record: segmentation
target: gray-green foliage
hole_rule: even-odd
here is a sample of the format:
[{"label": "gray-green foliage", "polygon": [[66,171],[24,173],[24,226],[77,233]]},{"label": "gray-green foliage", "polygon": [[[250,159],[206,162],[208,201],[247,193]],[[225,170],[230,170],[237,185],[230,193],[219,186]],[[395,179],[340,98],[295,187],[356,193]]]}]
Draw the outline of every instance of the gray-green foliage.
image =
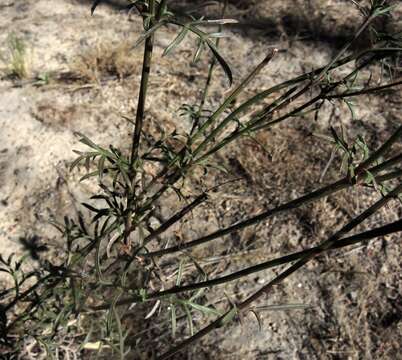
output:
[{"label": "gray-green foliage", "polygon": [[[402,85],[401,81],[389,79],[387,84],[374,87],[360,87],[355,80],[359,72],[377,63],[387,62],[401,52],[401,35],[380,34],[372,47],[358,53],[347,52],[359,34],[368,29],[375,18],[387,15],[390,10],[383,1],[373,1],[368,9],[357,4],[365,17],[355,36],[323,67],[263,90],[234,108],[233,102],[277,53],[273,51],[231,91],[216,109],[205,109],[205,101],[216,64],[222,68],[231,85],[233,80],[232,70],[218,49],[222,32],[206,32],[210,25],[221,26],[233,20],[208,20],[195,18],[191,13],[173,13],[166,0],[131,1],[133,7],[143,19],[144,32],[137,42],[136,52],[143,43],[144,63],[135,119],[129,119],[133,126],[131,152],[125,152],[116,145],[100,146],[83,134],[77,133],[78,139],[88,150],[78,152],[70,168],[85,167],[86,173],[80,180],[96,179],[100,188],[82,208],[88,215],[66,216],[63,223],[53,223],[65,240],[65,252],[53,263],[41,259],[39,269],[27,274],[22,271],[21,263],[1,258],[1,271],[6,272],[13,278],[15,286],[2,292],[2,345],[12,353],[21,350],[24,336],[30,336],[51,354],[62,337],[70,335],[81,345],[80,350],[107,354],[111,352],[118,358],[124,359],[127,354],[145,356],[141,335],[148,329],[164,327],[170,324],[173,337],[190,336],[172,349],[155,349],[160,359],[170,358],[187,346],[213,330],[222,327],[248,312],[252,312],[258,320],[260,311],[300,308],[298,304],[281,304],[273,307],[259,306],[255,303],[275,285],[324,252],[363,242],[387,234],[402,231],[401,221],[348,237],[350,231],[401,193],[402,186],[390,187],[390,180],[400,179],[402,154],[393,153],[393,145],[401,140],[402,126],[376,151],[371,151],[361,136],[350,143],[342,133],[330,128],[329,139],[343,160],[341,179],[296,199],[252,216],[245,215],[241,221],[197,239],[164,247],[151,252],[148,246],[208,199],[208,191],[200,193],[189,203],[181,191],[182,182],[194,167],[216,167],[211,157],[230,143],[301,115],[310,110],[319,111],[323,103],[341,101]],[[202,267],[187,250],[221,238],[226,235],[261,222],[266,219],[357,185],[381,191],[382,198],[341,229],[332,229],[334,234],[315,247],[257,264],[231,274],[211,279]],[[185,104],[180,111],[194,122],[190,132],[183,134],[164,134],[153,142],[144,142],[143,127],[149,74],[152,70],[153,36],[167,24],[178,26],[178,36],[165,48],[164,55],[174,51],[190,33],[198,39],[194,60],[198,59],[204,50],[208,50],[212,58],[205,87],[199,104]],[[279,265],[290,266],[241,303],[235,303],[228,298],[222,306],[207,302],[206,292],[215,286]],[[183,202],[182,209],[157,227],[151,222],[157,203],[163,206],[166,193],[173,190]],[[175,254],[177,263],[162,269],[157,265],[159,257]],[[340,79],[334,80],[331,73],[346,64],[354,64],[354,68]],[[163,288],[160,279],[167,272],[176,279],[171,288]],[[187,284],[183,284],[183,268],[191,265],[195,270]],[[159,168],[157,175],[149,175],[145,169],[148,162]],[[131,334],[130,318],[145,330]],[[182,145],[178,150],[171,145],[172,138]],[[100,2],[95,0],[92,13]],[[215,320],[204,326],[209,317]],[[275,100],[266,103],[274,94]]]}]

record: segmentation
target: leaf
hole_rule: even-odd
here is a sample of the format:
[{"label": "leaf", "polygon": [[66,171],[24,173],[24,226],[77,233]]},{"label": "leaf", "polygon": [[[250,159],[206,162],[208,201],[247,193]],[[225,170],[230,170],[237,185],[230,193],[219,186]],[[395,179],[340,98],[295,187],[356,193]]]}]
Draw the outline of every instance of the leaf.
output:
[{"label": "leaf", "polygon": [[97,214],[98,215],[95,215],[91,222],[94,223],[100,219],[101,218],[105,216],[108,216],[110,213],[110,209],[100,209]]},{"label": "leaf", "polygon": [[98,342],[86,342],[82,345],[82,349],[89,350],[100,350],[104,347],[111,347],[107,345],[102,345],[104,344],[100,341],[96,341]]},{"label": "leaf", "polygon": [[221,165],[214,163],[209,163],[205,165],[206,167],[218,170],[220,172],[222,172],[226,174],[229,174],[229,170],[223,165]]},{"label": "leaf", "polygon": [[79,181],[81,182],[95,176],[98,176],[99,172],[98,170],[87,174],[82,177],[81,177]]},{"label": "leaf", "polygon": [[200,39],[199,38],[197,49],[194,56],[193,61],[193,63],[196,63],[199,59],[203,49],[204,49],[204,42]]},{"label": "leaf", "polygon": [[94,0],[94,1],[91,8],[91,15],[92,17],[96,8],[100,3],[103,0]]},{"label": "leaf", "polygon": [[70,164],[70,171],[71,171],[76,167],[78,166],[81,161],[85,159],[85,154],[84,156],[80,156]]},{"label": "leaf", "polygon": [[226,33],[220,32],[216,32],[214,33],[210,33],[207,35],[211,38],[216,38],[214,39],[221,38],[226,38],[230,36]]},{"label": "leaf", "polygon": [[195,266],[197,270],[201,275],[202,277],[202,281],[204,281],[208,280],[208,275],[205,271],[198,263],[194,258],[190,256],[191,261],[192,261]]},{"label": "leaf", "polygon": [[380,6],[374,10],[373,15],[376,17],[383,15],[388,14],[396,7],[396,4],[389,6]]},{"label": "leaf", "polygon": [[82,203],[82,205],[91,211],[94,212],[98,213],[100,210],[86,203]]},{"label": "leaf", "polygon": [[188,321],[188,325],[190,330],[190,336],[193,336],[194,334],[194,326],[193,321],[190,310],[189,309],[187,305],[183,305],[186,315]]},{"label": "leaf", "polygon": [[354,108],[354,103],[344,98],[341,100],[343,100],[349,109],[349,110],[351,114],[352,120],[355,120],[356,118],[356,116]]},{"label": "leaf", "polygon": [[95,267],[97,278],[100,283],[104,283],[102,271],[101,266],[101,255],[100,257],[101,245],[102,239],[101,238],[97,240],[95,258]]},{"label": "leaf", "polygon": [[172,336],[175,337],[177,328],[176,310],[176,308],[174,304],[171,304],[170,306],[171,310],[171,314],[172,330]]},{"label": "leaf", "polygon": [[255,307],[254,310],[263,311],[275,311],[292,310],[296,310],[300,309],[303,310],[308,309],[312,307],[311,305],[301,304],[283,304],[279,305],[269,305],[263,306],[265,305]]},{"label": "leaf", "polygon": [[161,302],[160,300],[157,300],[155,304],[151,310],[145,317],[144,319],[146,320],[152,317],[156,312]]},{"label": "leaf", "polygon": [[144,41],[149,37],[154,34],[157,30],[165,24],[165,22],[164,21],[160,21],[155,25],[141,35],[140,36],[136,41],[133,46],[134,48],[141,44]]},{"label": "leaf", "polygon": [[177,276],[176,285],[177,286],[179,286],[181,282],[182,278],[183,272],[184,259],[183,258],[180,262]]},{"label": "leaf", "polygon": [[102,180],[102,178],[104,170],[105,166],[104,168],[105,162],[105,157],[101,156],[98,162],[98,166],[99,176],[100,180]]},{"label": "leaf", "polygon": [[108,197],[105,195],[95,195],[89,198],[92,200],[103,200],[107,201]]},{"label": "leaf", "polygon": [[260,317],[258,313],[252,309],[248,310],[255,316],[258,323],[260,333],[262,330],[262,322]]},{"label": "leaf", "polygon": [[81,137],[79,140],[82,143],[88,146],[97,150],[98,150],[98,146],[93,142],[86,136],[83,134],[79,132],[74,132],[74,135]]},{"label": "leaf", "polygon": [[203,313],[204,314],[211,315],[215,315],[220,316],[221,314],[219,311],[214,308],[206,306],[201,305],[190,301],[185,301],[185,304]]},{"label": "leaf", "polygon": [[238,310],[236,306],[233,306],[230,311],[228,311],[221,321],[222,325],[224,325],[232,321],[236,316],[238,314]]},{"label": "leaf", "polygon": [[212,42],[207,39],[206,42],[209,48],[212,52],[224,71],[229,81],[229,86],[231,86],[233,82],[233,77],[232,72],[229,65],[228,64],[225,60],[220,54],[217,48]]},{"label": "leaf", "polygon": [[172,42],[164,51],[162,56],[166,56],[169,53],[183,41],[185,37],[188,32],[188,28],[186,27],[184,27],[174,40]]},{"label": "leaf", "polygon": [[334,127],[331,126],[330,129],[332,135],[335,143],[339,146],[346,152],[348,152],[349,148],[348,149],[348,145],[345,141],[344,138],[339,136]]}]

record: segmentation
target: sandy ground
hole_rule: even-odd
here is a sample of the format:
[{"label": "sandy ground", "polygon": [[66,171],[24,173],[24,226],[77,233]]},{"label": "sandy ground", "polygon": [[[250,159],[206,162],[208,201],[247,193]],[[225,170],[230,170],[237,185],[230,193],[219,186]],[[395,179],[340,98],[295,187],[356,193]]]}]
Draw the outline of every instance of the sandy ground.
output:
[{"label": "sandy ground", "polygon": [[[7,55],[8,36],[13,33],[22,38],[27,47],[26,59],[29,77],[21,81],[7,77],[7,63],[0,62],[0,245],[1,256],[24,253],[20,238],[36,236],[55,255],[62,245],[47,219],[54,217],[58,219],[75,208],[93,189],[92,184],[78,183],[79,174],[68,172],[68,164],[75,157],[71,150],[80,148],[73,131],[82,132],[100,144],[127,147],[131,127],[119,115],[131,115],[138,89],[141,53],[128,51],[129,46],[141,32],[141,23],[133,16],[130,21],[117,2],[100,6],[95,16],[90,18],[88,1],[4,0],[0,5],[0,51]],[[367,246],[353,249],[338,257],[327,257],[317,260],[281,285],[265,303],[272,304],[302,303],[312,306],[309,310],[264,313],[262,332],[251,317],[241,326],[237,324],[208,337],[182,357],[200,359],[392,359],[401,358],[402,325],[401,248],[399,236],[394,236]],[[226,164],[233,175],[245,178],[242,185],[227,189],[193,214],[196,222],[185,222],[179,229],[184,237],[199,235],[241,219],[244,213],[254,214],[264,208],[296,197],[314,188],[330,154],[329,146],[311,135],[312,132],[326,132],[330,122],[343,123],[353,136],[362,132],[373,147],[385,140],[395,126],[402,121],[400,94],[391,95],[361,99],[356,109],[356,119],[353,123],[345,105],[333,117],[329,108],[323,111],[317,123],[310,117],[300,118],[256,137],[265,150],[248,139],[230,147],[215,160]],[[261,60],[269,48],[278,47],[282,51],[247,90],[248,94],[326,63],[342,40],[350,34],[352,21],[358,19],[358,12],[348,11],[346,16],[338,16],[346,8],[345,1],[303,1],[259,2],[251,9],[247,1],[233,1],[228,12],[250,26],[233,27],[231,38],[223,41],[222,48],[234,70],[236,82]],[[207,259],[231,253],[230,259],[208,267],[216,275],[316,243],[375,199],[376,195],[357,189],[321,201],[311,206],[271,220],[195,252],[196,257]],[[175,28],[167,28],[156,40],[156,59],[150,89],[151,105],[147,115],[147,133],[157,135],[160,124],[168,131],[188,128],[189,124],[177,115],[179,105],[197,100],[205,74],[206,59],[195,65],[190,65],[192,41],[187,39],[170,57],[159,57],[175,33]],[[212,301],[219,300],[225,291],[239,301],[275,274],[267,271],[240,282],[224,286],[208,295]],[[397,219],[402,214],[396,202],[369,221],[368,227]],[[220,75],[213,84],[208,106],[217,105],[227,90],[225,78]],[[100,57],[111,53],[112,65],[99,65]],[[170,206],[165,215],[179,205],[173,194],[168,201]],[[162,346],[171,344],[170,335],[157,339]],[[211,184],[224,180],[223,175],[213,174]],[[37,80],[47,74],[50,80],[44,85]],[[334,168],[325,181],[337,176]],[[400,26],[391,20],[389,26]]]}]

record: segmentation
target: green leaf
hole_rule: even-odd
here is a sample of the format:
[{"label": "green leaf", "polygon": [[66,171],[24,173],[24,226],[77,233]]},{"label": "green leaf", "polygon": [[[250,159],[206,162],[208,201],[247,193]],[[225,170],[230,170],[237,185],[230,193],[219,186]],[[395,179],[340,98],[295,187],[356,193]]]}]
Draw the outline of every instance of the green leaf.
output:
[{"label": "green leaf", "polygon": [[81,161],[85,159],[85,156],[81,156],[79,157],[70,164],[70,168],[69,168],[71,172],[75,167],[77,167]]},{"label": "green leaf", "polygon": [[205,47],[204,42],[203,43],[202,39],[199,39],[196,52],[195,53],[193,59],[193,63],[194,63],[198,62],[199,58],[200,58],[201,54]]},{"label": "green leaf", "polygon": [[99,171],[98,170],[87,174],[82,177],[81,177],[79,181],[81,182],[88,179],[92,177],[98,176],[99,175]]},{"label": "green leaf", "polygon": [[74,136],[75,135],[80,137],[79,141],[84,144],[94,149],[98,150],[99,148],[95,143],[91,141],[88,137],[83,134],[79,132],[74,132]]},{"label": "green leaf", "polygon": [[194,326],[192,317],[191,312],[188,307],[187,305],[183,305],[183,307],[185,311],[187,319],[190,332],[190,336],[193,336],[194,334]]},{"label": "green leaf", "polygon": [[202,312],[203,314],[210,315],[215,315],[220,316],[221,314],[219,311],[212,307],[205,306],[189,301],[184,301],[184,303],[198,311]]},{"label": "green leaf", "polygon": [[262,331],[262,322],[260,317],[258,313],[252,309],[248,310],[255,316],[259,327],[259,331]]},{"label": "green leaf", "polygon": [[182,259],[179,264],[178,273],[177,275],[176,286],[179,286],[181,282],[183,273],[183,266],[185,261],[186,260]]},{"label": "green leaf", "polygon": [[344,98],[341,100],[343,100],[349,109],[349,110],[351,114],[352,120],[355,120],[356,119],[356,115],[354,109],[354,103]]},{"label": "green leaf", "polygon": [[158,29],[162,27],[165,23],[164,21],[160,21],[148,30],[141,35],[136,41],[133,46],[134,48],[141,44],[143,42],[149,37],[155,33]]},{"label": "green leaf", "polygon": [[100,209],[97,214],[96,214],[92,220],[92,223],[94,223],[100,219],[101,218],[105,216],[111,215],[110,214],[110,209]]},{"label": "green leaf", "polygon": [[102,180],[102,178],[104,170],[105,161],[105,157],[101,156],[98,162],[98,169],[99,175],[99,179]]},{"label": "green leaf", "polygon": [[177,328],[176,308],[174,304],[170,304],[171,316],[172,332],[172,336],[175,337]]},{"label": "green leaf", "polygon": [[222,326],[223,325],[227,324],[227,323],[232,321],[236,316],[238,314],[238,310],[236,306],[233,306],[231,310],[226,313],[226,314],[221,321]]},{"label": "green leaf", "polygon": [[280,305],[274,305],[258,306],[253,308],[254,310],[263,311],[274,311],[293,310],[303,310],[311,308],[311,305],[301,304],[284,304]]},{"label": "green leaf", "polygon": [[212,52],[215,57],[221,66],[225,73],[228,78],[229,82],[229,86],[231,86],[233,82],[233,77],[232,72],[230,67],[223,57],[220,54],[217,48],[212,42],[207,39],[206,42],[209,48]]},{"label": "green leaf", "polygon": [[166,56],[169,53],[183,41],[185,37],[188,32],[188,28],[186,27],[184,27],[174,40],[172,42],[164,51],[162,56]]}]

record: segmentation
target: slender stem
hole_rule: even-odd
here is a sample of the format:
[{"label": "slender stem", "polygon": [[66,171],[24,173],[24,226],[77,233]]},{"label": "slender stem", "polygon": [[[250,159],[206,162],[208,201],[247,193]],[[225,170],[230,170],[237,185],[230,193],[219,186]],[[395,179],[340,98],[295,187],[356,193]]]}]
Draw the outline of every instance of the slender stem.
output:
[{"label": "slender stem", "polygon": [[[235,112],[233,112],[221,122],[216,127],[194,151],[193,156],[201,152],[209,142],[213,141],[214,138],[219,135],[219,134],[235,117]],[[248,77],[244,80],[243,85],[240,89],[244,89],[247,85],[272,59],[277,52],[277,49],[272,49],[268,55],[264,59],[254,70]],[[228,98],[232,100],[236,97],[238,93],[234,92],[234,98],[230,97]],[[212,116],[210,120],[214,118]]]},{"label": "slender stem", "polygon": [[145,238],[143,246],[146,246],[149,242],[155,238],[160,235],[184,217],[198,206],[204,202],[208,199],[208,195],[206,193],[202,193],[202,194],[195,198],[192,202],[177,213],[170,218],[165,222],[158,228]]},{"label": "slender stem", "polygon": [[[231,233],[256,224],[280,213],[295,209],[299,207],[355,185],[348,177],[346,177],[338,181],[327,186],[321,188],[308,194],[272,209],[265,211],[258,215],[215,232],[192,241],[156,251],[144,254],[142,256],[151,258],[158,257],[189,249],[206,243],[222,237]],[[380,170],[383,170],[382,167],[374,167],[369,170],[376,177],[376,181],[381,182],[390,179],[389,175],[376,176]],[[402,175],[402,170],[398,170],[397,172],[391,174],[391,178],[397,177]],[[402,161],[402,156],[400,156],[399,161]]]},{"label": "slender stem", "polygon": [[267,129],[294,116],[313,105],[319,101],[327,98],[327,94],[335,89],[338,85],[343,83],[356,74],[360,70],[372,62],[377,57],[374,55],[363,62],[347,75],[342,80],[331,85],[325,89],[323,89],[321,93],[295,109],[285,114],[274,120],[267,122],[265,121],[271,118],[274,112],[277,112],[293,102],[311,88],[311,81],[294,95],[283,100],[282,98],[277,99],[265,109],[246,123],[244,127],[228,136],[199,158],[195,160],[195,163],[200,163],[210,156],[240,137],[263,129]]},{"label": "slender stem", "polygon": [[[309,79],[319,74],[323,71],[324,67],[315,70],[279,84],[261,92],[240,105],[231,115],[235,116],[239,116],[251,107],[251,106],[256,104],[263,100],[268,96],[274,93],[293,85],[295,85]],[[399,51],[399,48],[378,48],[372,49],[365,50],[356,55],[350,55],[333,63],[330,68],[330,70],[340,67],[350,62],[363,57],[368,54],[373,53],[381,53],[386,54],[389,52]],[[142,199],[152,187],[156,185],[160,179],[167,175],[172,168],[186,150],[185,147],[170,163],[166,165],[162,171],[152,179],[139,196],[139,199]],[[180,176],[171,176],[169,181],[164,184],[146,203],[145,206],[159,198],[176,180],[171,180],[175,178],[179,180]],[[238,137],[242,135],[238,133],[238,136],[234,136],[227,140],[225,139],[226,144]],[[207,154],[211,154],[219,149],[215,148]],[[188,163],[186,169],[192,165]],[[251,131],[247,129],[244,133]],[[176,173],[179,171],[179,169],[175,169]],[[369,59],[371,61],[375,56]],[[180,171],[184,171],[182,167]],[[276,101],[273,102],[276,106]],[[207,156],[203,156],[204,159]]]},{"label": "slender stem", "polygon": [[[141,134],[145,112],[145,107],[148,85],[149,78],[151,67],[152,55],[153,51],[154,35],[152,34],[145,40],[143,63],[141,81],[140,89],[137,108],[136,117],[132,141],[131,155],[130,160],[131,169],[133,174],[135,173],[134,164],[138,157],[139,148],[140,144]],[[155,13],[155,0],[149,0],[149,6],[152,17]],[[149,27],[150,29],[153,25],[153,21],[151,21]]]},{"label": "slender stem", "polygon": [[[199,108],[197,112],[196,119],[190,132],[190,135],[193,135],[193,133],[197,128],[199,124],[199,121],[201,117],[208,95],[210,86],[212,81],[213,73],[215,68],[216,62],[216,58],[212,57],[209,67],[206,81],[202,94],[200,103]],[[225,1],[222,8],[221,17],[223,18],[229,1],[225,0]],[[216,49],[217,48],[219,48],[220,40],[219,36],[215,42]],[[219,30],[217,31],[221,32],[222,30],[222,25],[219,25]]]},{"label": "slender stem", "polygon": [[380,158],[385,156],[391,148],[394,143],[401,139],[402,135],[402,124],[387,141],[378,149],[366,160],[361,163],[356,170],[357,173],[360,173],[366,170],[368,166],[369,166],[374,163],[374,162]]},{"label": "slender stem", "polygon": [[[146,245],[161,234],[167,230],[176,223],[197,207],[208,199],[207,193],[203,193],[197,197],[189,204],[175,214],[162,224],[155,230],[148,235],[144,240],[142,244],[135,250],[126,263],[125,268],[127,269],[135,259],[139,252],[146,247]],[[109,268],[111,268],[117,263],[122,260],[118,258]]]},{"label": "slender stem", "polygon": [[[304,259],[310,256],[316,257],[325,252],[338,249],[357,244],[379,237],[402,231],[402,219],[390,224],[337,240],[323,248],[323,244],[329,241],[324,242],[320,245],[301,251],[287,255],[255,265],[227,275],[213,279],[197,283],[181,286],[175,286],[167,290],[157,291],[146,295],[145,301],[153,300],[177,294],[198,290],[204,288],[209,288],[240,279],[249,275],[263,271],[271,268],[290,263],[294,261]],[[402,192],[402,185],[389,195],[383,198],[367,211],[373,214],[395,197]],[[132,296],[128,298],[120,300],[114,305],[121,306],[144,301],[144,298],[137,296]],[[106,303],[99,305],[90,307],[90,311],[98,311],[110,309],[110,304]]]},{"label": "slender stem", "polygon": [[[268,294],[274,286],[278,284],[295,272],[316,256],[321,253],[331,248],[345,233],[349,232],[382,207],[389,202],[390,199],[394,197],[402,191],[402,183],[394,190],[345,226],[329,239],[321,244],[316,251],[308,254],[287,269],[245,300],[228,311],[209,325],[205,327],[197,333],[160,356],[157,360],[165,360],[170,358],[189,345],[200,339],[214,330],[223,326],[232,321],[235,316],[241,311],[247,311],[251,304],[262,297]],[[389,225],[386,229],[375,229],[370,235],[364,234],[359,234],[358,237],[367,240],[368,238],[375,237],[402,230],[402,220]],[[354,242],[353,236],[346,239],[346,240]]]},{"label": "slender stem", "polygon": [[348,97],[360,96],[361,95],[377,92],[402,85],[402,80],[397,81],[393,82],[392,83],[376,87],[374,87],[352,92],[347,92],[339,94],[327,95],[325,98],[329,100],[334,99],[342,99]]},{"label": "slender stem", "polygon": [[[271,110],[269,114],[265,114],[263,118],[258,118],[258,122],[256,121],[252,121],[248,125],[233,133],[226,138],[221,141],[206,153],[195,160],[195,163],[202,163],[207,158],[238,138],[244,135],[260,130],[264,128],[266,129],[271,127],[276,124],[295,116],[321,99],[321,95],[317,95],[317,96],[311,99],[304,104],[278,118],[267,123],[263,123],[262,125],[257,126],[255,125],[261,122],[264,122],[276,108]],[[295,95],[299,96],[304,93],[309,89],[305,87]]]},{"label": "slender stem", "polygon": [[266,294],[272,287],[280,282],[303,266],[312,259],[319,253],[325,251],[335,244],[339,239],[359,225],[366,219],[375,213],[384,206],[392,199],[398,196],[402,191],[402,184],[399,184],[396,188],[378,201],[373,205],[342,228],[330,238],[317,247],[318,249],[316,253],[308,254],[291,266],[254,294],[244,301],[244,306],[247,306],[259,298],[262,294]]},{"label": "slender stem", "polygon": [[[205,281],[182,286],[175,287],[165,290],[149,294],[148,298],[152,299],[180,293],[192,291],[204,288],[208,288],[219,285],[239,279],[249,275],[292,262],[300,259],[308,255],[315,254],[317,255],[323,252],[319,245],[311,248],[268,261],[246,268],[228,275]],[[402,231],[402,220],[400,220],[391,224],[372,230],[346,238],[339,240],[330,246],[329,246],[327,250],[333,250],[360,243],[376,237],[383,236],[396,232]]]},{"label": "slender stem", "polygon": [[[189,204],[181,209],[148,235],[144,240],[142,245],[137,248],[129,258],[125,267],[126,269],[132,263],[140,251],[145,248],[148,243],[160,235],[172,226],[183,218],[197,207],[203,203],[208,199],[208,193],[215,190],[221,186],[240,180],[236,179],[234,180],[230,180],[207,190],[198,196]],[[122,260],[119,258],[107,268],[112,268]]]},{"label": "slender stem", "polygon": [[367,17],[363,23],[355,33],[352,39],[347,42],[338,53],[331,61],[319,74],[316,78],[315,83],[319,83],[331,67],[333,63],[335,63],[340,59],[353,43],[363,32],[377,16],[377,15],[373,14],[368,17]]},{"label": "slender stem", "polygon": [[[130,248],[129,236],[132,231],[132,218],[134,210],[135,198],[136,162],[138,159],[141,136],[145,112],[145,107],[152,59],[154,39],[154,32],[145,39],[143,62],[140,88],[137,107],[136,117],[132,139],[131,150],[129,174],[129,178],[131,182],[131,188],[127,196],[127,212],[125,216],[124,243],[126,245]],[[145,30],[149,30],[153,26],[154,22],[152,18],[155,14],[155,0],[149,0],[149,12],[151,16],[148,26]],[[158,12],[159,14],[160,9],[159,7]]]}]

